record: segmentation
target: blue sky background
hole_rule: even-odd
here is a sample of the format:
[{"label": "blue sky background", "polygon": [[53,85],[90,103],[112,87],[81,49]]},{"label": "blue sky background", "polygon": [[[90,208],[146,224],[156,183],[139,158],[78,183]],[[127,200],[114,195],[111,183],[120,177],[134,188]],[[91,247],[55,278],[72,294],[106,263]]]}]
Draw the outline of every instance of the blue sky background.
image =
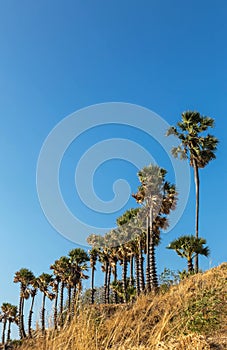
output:
[{"label": "blue sky background", "polygon": [[[1,195],[0,208],[1,259],[0,272],[0,303],[7,301],[17,305],[19,286],[13,284],[13,273],[23,267],[28,267],[37,275],[47,270],[52,262],[76,246],[65,239],[52,228],[46,219],[39,204],[36,188],[36,166],[39,153],[44,140],[55,125],[68,115],[81,108],[94,104],[114,101],[134,103],[150,109],[157,113],[171,125],[176,123],[184,110],[192,109],[215,118],[216,126],[212,132],[220,141],[217,157],[207,168],[201,171],[201,235],[207,239],[211,252],[210,259],[200,259],[203,270],[226,261],[226,232],[224,220],[226,210],[225,199],[227,195],[226,180],[226,146],[227,44],[227,3],[223,0],[216,2],[208,0],[193,1],[116,1],[76,1],[14,1],[2,0],[0,6],[0,139],[1,155],[0,190]],[[166,157],[153,141],[135,131],[106,127],[106,129],[97,128],[85,134],[79,142],[71,145],[63,160],[61,172],[62,191],[68,204],[81,218],[99,226],[104,222],[113,225],[117,215],[101,216],[87,213],[72,196],[75,190],[73,183],[76,150],[81,150],[107,137],[125,137],[134,140],[142,145],[168,167]],[[165,249],[166,245],[179,234],[194,233],[194,190],[192,181],[190,201],[178,225],[169,234],[164,234],[162,244],[157,250],[157,259],[159,273],[165,266],[173,269],[182,269],[186,264],[174,253]],[[97,171],[94,180],[95,191],[104,199],[112,199],[112,182],[120,177],[126,178],[135,193],[138,183],[136,176],[137,169],[118,160],[104,164]],[[131,200],[127,207],[132,205]]]}]

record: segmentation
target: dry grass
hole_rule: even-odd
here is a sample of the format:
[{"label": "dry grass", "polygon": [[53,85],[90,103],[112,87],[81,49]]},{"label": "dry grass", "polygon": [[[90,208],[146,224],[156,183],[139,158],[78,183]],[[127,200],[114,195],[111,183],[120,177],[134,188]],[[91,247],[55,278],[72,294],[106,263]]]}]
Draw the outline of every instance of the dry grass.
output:
[{"label": "dry grass", "polygon": [[154,349],[169,350],[188,350],[227,349],[226,323],[227,313],[226,297],[227,293],[227,265],[226,263],[203,274],[195,275],[173,287],[165,294],[142,296],[132,305],[96,306],[84,308],[71,324],[58,334],[49,331],[45,339],[41,337],[26,342],[21,346],[20,350],[103,350],[109,349],[118,350],[150,350]]}]

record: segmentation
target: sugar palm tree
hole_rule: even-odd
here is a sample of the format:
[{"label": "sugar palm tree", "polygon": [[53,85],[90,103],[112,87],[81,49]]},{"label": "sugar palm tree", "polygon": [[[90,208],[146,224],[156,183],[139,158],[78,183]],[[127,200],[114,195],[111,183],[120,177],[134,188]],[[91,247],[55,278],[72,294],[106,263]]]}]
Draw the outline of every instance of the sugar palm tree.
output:
[{"label": "sugar palm tree", "polygon": [[45,302],[47,296],[50,300],[53,300],[55,296],[55,294],[51,293],[49,289],[50,289],[51,283],[53,280],[53,279],[52,275],[46,273],[42,273],[38,278],[37,276],[37,284],[39,289],[43,294],[42,302],[41,319],[41,325],[42,333],[45,334]]},{"label": "sugar palm tree", "polygon": [[16,324],[18,320],[17,307],[9,303],[3,303],[1,307],[2,314],[1,312],[0,317],[0,322],[4,323],[3,324],[2,331],[2,344],[5,344],[5,336],[7,321],[8,321],[7,341],[8,343],[10,340],[11,329],[11,325],[14,321]]},{"label": "sugar palm tree", "polygon": [[146,217],[146,285],[146,289],[148,293],[152,289],[156,290],[158,283],[156,267],[155,251],[155,247],[160,241],[160,229],[166,229],[168,224],[167,216],[170,212],[170,211],[175,209],[176,199],[176,195],[175,186],[168,183],[165,179],[167,171],[155,165],[150,164],[149,166],[145,167],[139,171],[138,176],[141,183],[136,194],[132,195],[139,204],[143,204],[143,208],[140,209],[139,215],[142,221]]},{"label": "sugar palm tree", "polygon": [[[85,250],[80,248],[75,248],[70,251],[68,255],[69,255],[69,268],[70,268],[68,280],[68,320],[69,322],[74,315],[75,301],[77,292],[81,291],[81,285],[82,285],[81,281],[84,279],[88,279],[88,276],[83,273],[88,270],[87,261],[89,261],[89,256]],[[73,289],[73,291],[72,304],[71,302],[71,289]]]},{"label": "sugar palm tree", "polygon": [[37,280],[35,277],[30,283],[31,287],[29,291],[31,298],[31,303],[29,312],[28,323],[28,333],[29,337],[32,337],[32,330],[31,332],[32,320],[33,311],[35,296],[37,295],[37,291],[38,285]]},{"label": "sugar palm tree", "polygon": [[35,277],[31,271],[25,268],[21,269],[15,273],[14,279],[14,283],[20,283],[20,290],[19,309],[19,314],[18,318],[19,326],[19,334],[21,339],[26,337],[26,335],[24,327],[24,300],[29,298],[29,287],[30,283],[34,280]]},{"label": "sugar palm tree", "polygon": [[94,283],[94,275],[96,268],[96,264],[98,256],[98,250],[97,248],[93,248],[89,251],[90,259],[91,277],[91,304],[94,304],[94,296],[95,292]]},{"label": "sugar palm tree", "polygon": [[[176,136],[180,141],[180,146],[172,148],[172,153],[174,157],[180,156],[180,159],[189,159],[190,164],[194,170],[194,177],[196,197],[195,220],[195,237],[199,238],[199,212],[200,186],[199,169],[205,167],[211,160],[216,158],[215,153],[217,148],[218,140],[213,136],[205,133],[209,127],[214,128],[214,119],[206,116],[202,116],[199,112],[193,111],[187,111],[182,114],[181,121],[177,123],[176,127],[170,127],[167,133],[167,136],[172,135]],[[195,270],[197,273],[199,268],[198,257],[196,253],[195,260]]]},{"label": "sugar palm tree", "polygon": [[193,259],[195,255],[195,254],[200,255],[206,256],[206,258],[209,254],[209,249],[207,246],[203,246],[206,244],[206,240],[202,238],[197,238],[192,235],[185,235],[178,238],[171,242],[167,248],[170,249],[174,249],[179,256],[183,258],[186,258],[188,263],[188,272],[193,272],[194,270],[193,263]]},{"label": "sugar palm tree", "polygon": [[7,339],[7,343],[10,342],[11,332],[11,324],[13,323],[18,324],[18,311],[17,306],[10,304],[9,303],[8,310],[8,322]]}]

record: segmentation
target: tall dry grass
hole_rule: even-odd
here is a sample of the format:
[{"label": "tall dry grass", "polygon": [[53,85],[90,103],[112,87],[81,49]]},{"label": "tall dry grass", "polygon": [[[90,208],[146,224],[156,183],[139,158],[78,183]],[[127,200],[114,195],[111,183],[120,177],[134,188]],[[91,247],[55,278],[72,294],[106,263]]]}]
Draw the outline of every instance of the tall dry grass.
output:
[{"label": "tall dry grass", "polygon": [[150,350],[154,349],[173,350],[188,350],[227,349],[226,325],[227,313],[226,297],[227,293],[227,265],[226,263],[203,274],[198,274],[183,281],[177,286],[172,286],[168,292],[153,295],[141,296],[133,305],[100,305],[84,307],[75,318],[73,322],[58,333],[49,330],[45,338],[37,334],[35,340],[26,340],[19,350],[103,350],[107,349],[120,350]]}]

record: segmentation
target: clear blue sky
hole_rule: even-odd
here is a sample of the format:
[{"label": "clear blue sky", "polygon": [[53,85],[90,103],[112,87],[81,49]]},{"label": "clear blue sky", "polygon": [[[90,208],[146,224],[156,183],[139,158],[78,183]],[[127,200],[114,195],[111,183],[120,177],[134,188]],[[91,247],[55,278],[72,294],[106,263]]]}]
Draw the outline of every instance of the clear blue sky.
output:
[{"label": "clear blue sky", "polygon": [[[24,0],[20,1],[2,0],[0,6],[0,113],[1,123],[0,134],[1,156],[0,189],[1,196],[0,207],[1,260],[0,271],[0,303],[5,301],[17,304],[19,287],[12,282],[14,273],[22,267],[28,267],[37,275],[48,270],[50,264],[76,246],[53,229],[45,218],[39,203],[36,188],[36,168],[38,156],[44,140],[57,123],[74,111],[98,103],[116,101],[137,104],[153,110],[170,124],[175,124],[184,110],[192,109],[215,118],[216,126],[213,132],[220,142],[216,160],[201,172],[201,235],[205,237],[211,250],[210,258],[200,260],[203,270],[226,261],[226,231],[224,223],[227,191],[225,184],[227,167],[226,162],[227,142],[226,138],[227,52],[226,40],[227,36],[227,3],[223,0],[216,2],[208,0],[193,1],[147,1],[103,1],[32,1]],[[149,140],[133,131],[128,131],[115,127],[104,130],[96,129],[84,136],[80,143],[69,149],[62,164],[63,168],[61,175],[62,191],[73,210],[77,210],[77,215],[94,225],[101,225],[102,221],[110,225],[114,224],[117,215],[97,216],[73,205],[75,159],[73,151],[88,147],[107,137],[124,137],[134,140],[149,149]],[[194,233],[194,190],[192,186],[188,205],[178,225],[166,235],[157,251],[158,272],[166,266],[172,269],[181,269],[186,265],[175,253],[164,249],[169,242],[181,234]],[[137,184],[135,167],[115,160],[98,169],[94,181],[95,191],[104,199],[111,199],[113,180],[125,175],[135,193]],[[158,162],[158,154],[154,154]]]}]

